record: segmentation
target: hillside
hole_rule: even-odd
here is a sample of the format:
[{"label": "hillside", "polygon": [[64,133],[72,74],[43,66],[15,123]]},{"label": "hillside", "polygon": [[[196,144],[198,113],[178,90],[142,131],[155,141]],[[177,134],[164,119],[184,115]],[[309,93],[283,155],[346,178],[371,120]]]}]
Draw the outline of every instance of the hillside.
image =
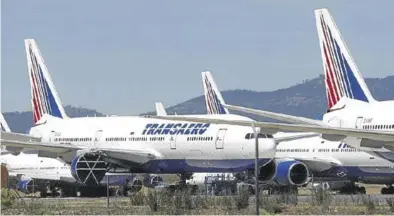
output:
[{"label": "hillside", "polygon": [[[318,77],[290,87],[269,92],[259,92],[247,90],[235,90],[223,91],[222,94],[227,104],[240,105],[248,107],[308,117],[313,118],[320,118],[322,114],[326,111],[327,107],[323,76]],[[367,78],[366,81],[372,93],[377,100],[385,100],[394,99],[394,76],[389,76],[385,78]],[[169,114],[175,113],[182,114],[206,114],[205,103],[203,96],[199,96],[166,109]],[[5,118],[9,123],[11,130],[18,132],[26,132],[32,125],[32,113],[30,112],[12,112],[4,113]],[[71,117],[94,116],[102,116],[103,114],[95,110],[66,106],[65,109],[67,114]],[[259,117],[248,115],[253,118],[261,120]],[[153,114],[156,112],[152,111],[145,114]]]}]

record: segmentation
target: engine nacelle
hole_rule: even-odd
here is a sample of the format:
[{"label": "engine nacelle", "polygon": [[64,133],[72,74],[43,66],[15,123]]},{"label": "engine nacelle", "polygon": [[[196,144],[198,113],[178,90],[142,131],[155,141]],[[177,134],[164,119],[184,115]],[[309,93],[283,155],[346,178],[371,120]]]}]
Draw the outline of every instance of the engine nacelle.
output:
[{"label": "engine nacelle", "polygon": [[292,160],[288,161],[285,161],[278,163],[277,167],[277,171],[275,179],[277,183],[284,186],[289,185],[297,185],[297,186],[305,184],[308,180],[309,175],[309,171],[307,167],[304,163],[298,161]]},{"label": "engine nacelle", "polygon": [[33,192],[38,190],[38,188],[34,188],[35,184],[34,186],[34,181],[32,179],[28,179],[26,180],[22,180],[17,183],[16,188],[21,191],[25,193],[33,193]]},{"label": "engine nacelle", "polygon": [[158,185],[162,184],[163,180],[163,178],[161,176],[157,175],[149,175],[151,176],[146,176],[143,181],[144,186],[146,187],[153,188]]},{"label": "engine nacelle", "polygon": [[271,161],[263,166],[261,166],[259,172],[259,176],[258,180],[261,181],[265,182],[273,180],[277,172],[276,164],[275,160],[271,160]]},{"label": "engine nacelle", "polygon": [[108,163],[102,159],[102,155],[95,153],[84,153],[77,156],[72,160],[71,167],[71,173],[74,178],[80,183],[84,185],[95,186],[100,184],[104,177],[107,171],[107,167]]}]

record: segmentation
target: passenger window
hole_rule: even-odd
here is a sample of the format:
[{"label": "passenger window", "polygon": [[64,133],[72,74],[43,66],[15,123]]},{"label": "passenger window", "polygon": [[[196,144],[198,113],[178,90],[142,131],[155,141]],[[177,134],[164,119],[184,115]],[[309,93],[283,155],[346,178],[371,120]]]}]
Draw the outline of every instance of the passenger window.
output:
[{"label": "passenger window", "polygon": [[249,132],[247,135],[246,133],[245,139],[250,139],[250,135],[251,135]]}]

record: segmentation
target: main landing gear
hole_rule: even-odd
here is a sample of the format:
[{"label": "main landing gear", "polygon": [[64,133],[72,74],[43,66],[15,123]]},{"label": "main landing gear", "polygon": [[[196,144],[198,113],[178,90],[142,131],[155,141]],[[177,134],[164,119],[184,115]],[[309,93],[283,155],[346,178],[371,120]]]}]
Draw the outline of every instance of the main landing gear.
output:
[{"label": "main landing gear", "polygon": [[365,187],[361,187],[355,184],[355,182],[351,182],[346,185],[346,186],[341,188],[339,192],[341,194],[366,194],[366,190]]},{"label": "main landing gear", "polygon": [[394,194],[394,187],[391,185],[386,185],[388,186],[381,189],[381,194]]},{"label": "main landing gear", "polygon": [[189,190],[193,196],[194,195],[197,194],[198,190],[198,186],[196,185],[194,185],[186,184],[186,180],[190,180],[193,174],[194,173],[182,173],[181,175],[180,173],[180,178],[179,182],[173,185],[169,185],[167,188],[167,191],[172,192],[178,191],[182,191]]}]

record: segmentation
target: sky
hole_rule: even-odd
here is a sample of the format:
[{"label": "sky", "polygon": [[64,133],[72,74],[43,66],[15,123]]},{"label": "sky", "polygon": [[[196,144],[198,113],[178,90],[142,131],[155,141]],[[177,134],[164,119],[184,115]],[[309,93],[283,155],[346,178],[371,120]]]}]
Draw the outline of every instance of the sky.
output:
[{"label": "sky", "polygon": [[274,1],[254,0],[239,1],[229,0],[203,0],[195,1],[171,0],[163,1],[141,0],[123,0],[105,1],[101,0],[67,1],[37,0],[1,0],[1,112],[31,110],[30,99],[30,88],[23,39],[34,38],[37,42],[63,104],[95,109],[106,114],[131,115],[154,110],[154,101],[162,101],[166,108],[202,94],[201,72],[210,69],[220,90],[243,89],[259,91],[269,91],[287,87],[323,74],[313,9],[325,7],[329,9],[364,77],[384,77],[392,74],[394,49],[394,28],[391,24],[394,20],[394,0],[370,1],[348,0],[306,0],[294,1],[278,0]]}]

